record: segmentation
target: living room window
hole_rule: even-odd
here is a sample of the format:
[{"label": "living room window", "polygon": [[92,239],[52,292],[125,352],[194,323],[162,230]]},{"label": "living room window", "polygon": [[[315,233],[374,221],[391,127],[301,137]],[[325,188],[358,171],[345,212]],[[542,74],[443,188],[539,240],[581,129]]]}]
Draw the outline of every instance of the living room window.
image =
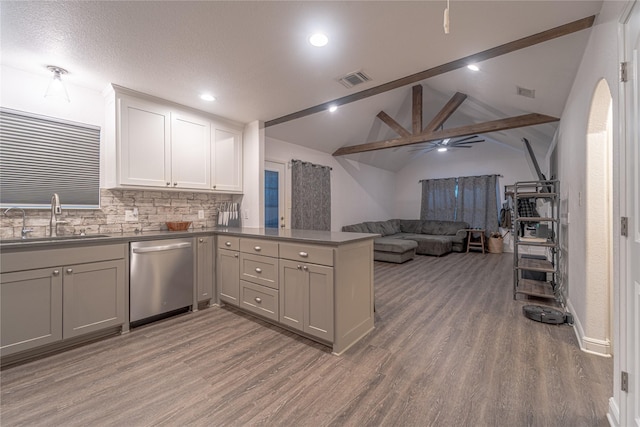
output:
[{"label": "living room window", "polygon": [[420,219],[455,221],[463,221],[469,223],[472,228],[482,228],[488,232],[498,231],[499,193],[498,175],[484,175],[453,178],[422,180],[422,191]]}]

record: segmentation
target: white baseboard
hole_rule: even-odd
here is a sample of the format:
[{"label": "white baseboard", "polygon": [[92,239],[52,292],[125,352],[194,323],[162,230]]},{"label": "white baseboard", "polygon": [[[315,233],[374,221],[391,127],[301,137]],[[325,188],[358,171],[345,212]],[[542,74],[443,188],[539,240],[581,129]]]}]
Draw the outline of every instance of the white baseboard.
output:
[{"label": "white baseboard", "polygon": [[611,342],[608,340],[601,340],[588,337],[585,336],[584,330],[573,306],[572,305],[571,300],[567,299],[566,305],[568,311],[572,314],[574,323],[573,328],[580,347],[582,351],[592,354],[604,357],[611,357]]},{"label": "white baseboard", "polygon": [[609,410],[607,414],[607,418],[611,427],[620,427],[619,416],[619,409],[613,397],[612,396],[609,400]]}]

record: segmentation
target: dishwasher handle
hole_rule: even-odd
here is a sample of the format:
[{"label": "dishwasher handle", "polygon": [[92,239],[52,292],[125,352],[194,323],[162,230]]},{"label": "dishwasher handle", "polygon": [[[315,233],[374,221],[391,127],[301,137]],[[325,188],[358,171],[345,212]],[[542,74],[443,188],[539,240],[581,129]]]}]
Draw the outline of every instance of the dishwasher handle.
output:
[{"label": "dishwasher handle", "polygon": [[172,250],[176,249],[189,248],[193,245],[189,242],[184,242],[182,243],[172,244],[160,246],[147,247],[143,248],[136,248],[132,249],[132,253],[143,253],[156,252]]}]

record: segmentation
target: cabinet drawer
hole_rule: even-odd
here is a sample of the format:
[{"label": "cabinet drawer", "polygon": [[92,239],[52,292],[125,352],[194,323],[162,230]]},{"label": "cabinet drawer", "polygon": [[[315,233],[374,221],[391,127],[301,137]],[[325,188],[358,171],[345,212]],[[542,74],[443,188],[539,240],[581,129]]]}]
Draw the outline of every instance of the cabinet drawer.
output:
[{"label": "cabinet drawer", "polygon": [[275,321],[279,319],[278,301],[279,301],[278,291],[264,286],[258,285],[241,280],[240,283],[240,307],[246,310],[260,315]]},{"label": "cabinet drawer", "polygon": [[247,281],[266,286],[274,289],[278,289],[278,259],[257,255],[242,253],[240,255],[240,271],[241,279]]},{"label": "cabinet drawer", "polygon": [[246,239],[242,238],[244,239],[240,239],[240,251],[242,252],[262,255],[277,258],[278,256],[278,243],[273,241],[253,239]]},{"label": "cabinet drawer", "polygon": [[298,261],[324,265],[333,266],[333,248],[329,247],[284,243],[283,243],[280,246],[280,258],[283,258]]},{"label": "cabinet drawer", "polygon": [[225,236],[219,235],[217,238],[217,246],[218,248],[234,250],[238,251],[239,249],[239,241],[240,241],[239,237]]}]

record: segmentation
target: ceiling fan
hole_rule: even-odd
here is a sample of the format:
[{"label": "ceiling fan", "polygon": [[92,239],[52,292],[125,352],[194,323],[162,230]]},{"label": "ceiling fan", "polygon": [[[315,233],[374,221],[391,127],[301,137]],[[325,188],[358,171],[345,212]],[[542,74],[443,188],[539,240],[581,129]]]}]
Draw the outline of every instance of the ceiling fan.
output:
[{"label": "ceiling fan", "polygon": [[470,146],[473,144],[486,141],[484,139],[480,139],[478,135],[471,136],[460,138],[446,138],[441,140],[428,142],[424,145],[420,147],[416,147],[410,150],[411,152],[416,151],[421,151],[425,153],[436,150],[440,152],[444,152],[452,149],[465,148],[471,148]]}]

